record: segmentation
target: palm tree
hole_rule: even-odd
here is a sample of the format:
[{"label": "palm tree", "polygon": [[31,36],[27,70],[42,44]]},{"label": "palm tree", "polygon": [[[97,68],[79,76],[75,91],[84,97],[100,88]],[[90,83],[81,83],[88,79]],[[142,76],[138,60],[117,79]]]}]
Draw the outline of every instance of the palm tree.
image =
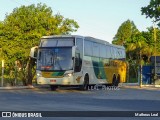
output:
[{"label": "palm tree", "polygon": [[144,58],[142,57],[147,56],[147,61],[149,61],[149,59],[151,56],[153,52],[153,47],[148,46],[147,43],[146,43],[143,41],[140,40],[134,43],[128,43],[127,46],[126,51],[128,60],[130,67],[130,71],[133,71],[129,73],[131,73],[131,76],[136,76],[134,77],[138,78],[138,70],[139,66],[144,64]]}]

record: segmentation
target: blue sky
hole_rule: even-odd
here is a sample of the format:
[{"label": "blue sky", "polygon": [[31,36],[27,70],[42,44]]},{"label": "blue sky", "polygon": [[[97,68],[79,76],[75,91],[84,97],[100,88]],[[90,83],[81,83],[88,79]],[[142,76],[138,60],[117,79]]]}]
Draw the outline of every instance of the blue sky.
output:
[{"label": "blue sky", "polygon": [[146,19],[145,15],[141,15],[141,7],[147,6],[149,4],[150,0],[0,0],[0,20],[3,21],[6,13],[11,13],[14,8],[19,7],[22,5],[27,5],[40,3],[45,3],[47,6],[52,8],[54,14],[58,12],[66,18],[75,19],[73,20],[77,21],[80,27],[77,32],[73,33],[74,34],[79,35],[90,36],[102,39],[107,41],[111,43],[120,25],[125,21],[129,19],[132,20],[140,31],[146,31],[146,28],[152,26],[152,20],[148,18]]}]

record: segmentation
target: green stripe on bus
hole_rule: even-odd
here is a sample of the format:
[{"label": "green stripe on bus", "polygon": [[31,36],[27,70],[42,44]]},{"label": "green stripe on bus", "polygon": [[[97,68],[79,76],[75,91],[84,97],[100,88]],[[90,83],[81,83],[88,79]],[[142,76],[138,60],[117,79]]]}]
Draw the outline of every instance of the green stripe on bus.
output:
[{"label": "green stripe on bus", "polygon": [[53,78],[51,77],[55,78],[53,77],[59,78],[63,77],[64,73],[65,72],[42,72],[42,76],[48,78]]},{"label": "green stripe on bus", "polygon": [[92,57],[92,62],[95,75],[97,78],[98,79],[106,79],[106,74],[104,68],[103,59],[102,58]]}]

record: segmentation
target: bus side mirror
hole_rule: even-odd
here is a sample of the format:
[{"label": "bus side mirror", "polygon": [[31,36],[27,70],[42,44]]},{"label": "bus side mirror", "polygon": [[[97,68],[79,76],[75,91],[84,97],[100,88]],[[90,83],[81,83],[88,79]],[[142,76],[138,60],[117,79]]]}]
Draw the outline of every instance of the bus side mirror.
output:
[{"label": "bus side mirror", "polygon": [[77,46],[73,46],[72,49],[72,59],[75,58],[76,54],[76,50]]},{"label": "bus side mirror", "polygon": [[34,46],[36,47],[32,47],[30,51],[30,57],[36,59],[37,59],[38,46]]}]

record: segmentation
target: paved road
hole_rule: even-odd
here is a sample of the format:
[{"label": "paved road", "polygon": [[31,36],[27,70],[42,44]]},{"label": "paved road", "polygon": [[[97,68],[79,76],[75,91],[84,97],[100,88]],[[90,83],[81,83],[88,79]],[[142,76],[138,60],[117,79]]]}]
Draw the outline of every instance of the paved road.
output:
[{"label": "paved road", "polygon": [[[0,111],[160,111],[160,90],[148,90],[138,89],[120,88],[120,90],[104,90],[84,91],[80,91],[75,89],[63,90],[65,89],[60,89],[56,91],[52,91],[51,92],[49,88],[38,88],[34,89],[12,90],[0,90]],[[69,118],[60,118],[63,119],[65,120]],[[85,119],[92,119],[90,118],[82,118]],[[150,118],[145,118],[146,119],[150,120]],[[127,118],[123,118],[127,120],[129,119]],[[134,118],[128,118],[131,119],[136,119]],[[139,120],[144,119],[144,118],[139,118],[141,119]],[[115,118],[111,118],[109,119],[113,119]],[[154,118],[156,119],[158,120],[158,118]],[[57,118],[55,119],[61,119]]]}]

